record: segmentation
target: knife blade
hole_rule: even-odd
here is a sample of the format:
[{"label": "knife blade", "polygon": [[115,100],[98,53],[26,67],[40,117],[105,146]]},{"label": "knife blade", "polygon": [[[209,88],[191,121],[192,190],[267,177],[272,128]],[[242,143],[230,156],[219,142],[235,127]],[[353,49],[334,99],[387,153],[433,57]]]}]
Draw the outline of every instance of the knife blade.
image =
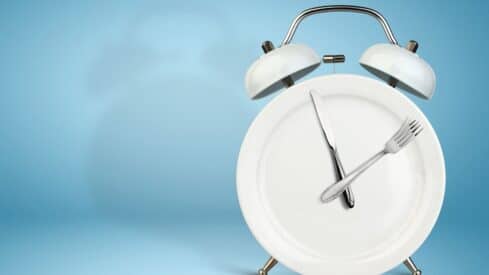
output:
[{"label": "knife blade", "polygon": [[[329,127],[329,122],[324,115],[321,114],[321,110],[325,110],[321,97],[317,91],[311,90],[309,93],[313,104],[314,110],[320,126],[322,134],[326,142],[332,158],[336,178],[338,181],[343,179],[345,176],[345,172],[343,167],[339,156],[337,147],[331,130]],[[355,199],[350,186],[342,193],[347,204],[351,208],[353,208],[355,204]]]}]

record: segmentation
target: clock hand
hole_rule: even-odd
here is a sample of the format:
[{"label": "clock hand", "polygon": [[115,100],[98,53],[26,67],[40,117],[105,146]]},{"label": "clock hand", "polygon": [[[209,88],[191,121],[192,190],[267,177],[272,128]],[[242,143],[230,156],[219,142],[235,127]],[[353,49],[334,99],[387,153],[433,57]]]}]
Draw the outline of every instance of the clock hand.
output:
[{"label": "clock hand", "polygon": [[[320,109],[324,110],[320,96],[316,91],[311,90],[309,93],[313,104],[315,113],[320,125],[321,131],[326,142],[332,158],[335,171],[336,178],[338,181],[342,180],[345,176],[344,169],[340,160],[338,152],[335,141],[332,135],[332,131],[329,129],[327,121],[325,117],[321,116]],[[355,201],[353,193],[350,187],[347,187],[343,192],[344,198],[347,204],[351,208],[353,208],[355,204]]]},{"label": "clock hand", "polygon": [[347,188],[364,172],[383,157],[388,154],[395,154],[410,143],[423,129],[422,125],[416,120],[412,120],[406,119],[399,129],[389,140],[385,145],[383,149],[360,165],[340,181],[328,187],[321,195],[321,201],[325,203],[329,202],[335,199]]}]

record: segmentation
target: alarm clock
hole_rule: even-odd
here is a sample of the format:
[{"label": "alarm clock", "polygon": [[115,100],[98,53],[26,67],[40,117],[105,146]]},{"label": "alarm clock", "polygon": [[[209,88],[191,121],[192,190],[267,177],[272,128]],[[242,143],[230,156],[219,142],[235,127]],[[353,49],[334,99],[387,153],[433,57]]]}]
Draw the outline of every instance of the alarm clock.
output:
[{"label": "alarm clock", "polygon": [[[421,273],[410,257],[425,241],[435,224],[441,209],[445,190],[445,168],[442,150],[435,131],[422,111],[395,87],[429,100],[435,89],[436,78],[431,66],[416,54],[417,43],[411,42],[408,48],[400,47],[384,17],[373,9],[356,6],[320,6],[303,11],[293,22],[281,46],[275,49],[269,41],[262,45],[266,53],[250,66],[245,79],[246,90],[250,99],[258,99],[286,88],[266,105],[251,124],[241,146],[237,167],[237,191],[240,207],[247,225],[258,242],[272,257],[259,274],[266,274],[278,261],[297,273],[308,275],[341,274],[381,274],[404,262],[414,275]],[[301,20],[311,15],[336,11],[367,14],[376,18],[385,31],[389,43],[375,45],[367,49],[360,59],[360,64],[377,78],[372,78],[351,74],[330,74],[299,82],[300,79],[320,66],[321,62],[341,62],[345,57],[328,55],[321,58],[310,46],[290,43]],[[417,120],[425,130],[399,153],[387,156],[359,177],[344,196],[329,203],[320,200],[321,191],[343,178],[381,148],[407,117]],[[311,97],[311,91],[316,95],[317,105]]]}]

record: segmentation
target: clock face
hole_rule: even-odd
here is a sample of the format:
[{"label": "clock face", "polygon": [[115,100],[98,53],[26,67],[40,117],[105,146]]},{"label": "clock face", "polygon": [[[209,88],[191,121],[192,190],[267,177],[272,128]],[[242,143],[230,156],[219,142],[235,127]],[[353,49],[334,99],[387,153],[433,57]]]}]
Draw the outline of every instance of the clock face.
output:
[{"label": "clock face", "polygon": [[[445,168],[441,148],[435,133],[429,122],[419,109],[406,97],[382,82],[356,75],[330,75],[309,80],[291,87],[271,101],[258,116],[250,127],[241,148],[237,170],[237,186],[240,205],[245,219],[253,234],[263,247],[281,263],[302,274],[380,274],[396,266],[412,254],[428,236],[437,219],[443,200],[445,184]],[[340,199],[324,205],[319,199],[321,192],[336,181],[332,159],[319,125],[309,93],[310,89],[319,92],[323,105],[320,111],[328,120],[346,173],[351,171],[364,161],[379,151],[407,117],[416,119],[423,124],[424,130],[412,143],[395,155],[388,155],[358,178],[352,185],[356,203],[354,209],[348,209]]]}]

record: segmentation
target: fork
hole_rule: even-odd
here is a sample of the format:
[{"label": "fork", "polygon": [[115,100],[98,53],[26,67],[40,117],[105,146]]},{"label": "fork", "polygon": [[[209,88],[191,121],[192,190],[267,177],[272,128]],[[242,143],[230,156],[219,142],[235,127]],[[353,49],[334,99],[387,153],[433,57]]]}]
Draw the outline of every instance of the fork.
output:
[{"label": "fork", "polygon": [[320,199],[323,203],[326,203],[334,200],[364,172],[383,157],[388,154],[394,154],[398,152],[412,141],[423,129],[422,125],[416,120],[410,120],[408,117],[403,123],[398,131],[388,140],[383,149],[355,169],[341,180],[330,186],[321,194]]}]

